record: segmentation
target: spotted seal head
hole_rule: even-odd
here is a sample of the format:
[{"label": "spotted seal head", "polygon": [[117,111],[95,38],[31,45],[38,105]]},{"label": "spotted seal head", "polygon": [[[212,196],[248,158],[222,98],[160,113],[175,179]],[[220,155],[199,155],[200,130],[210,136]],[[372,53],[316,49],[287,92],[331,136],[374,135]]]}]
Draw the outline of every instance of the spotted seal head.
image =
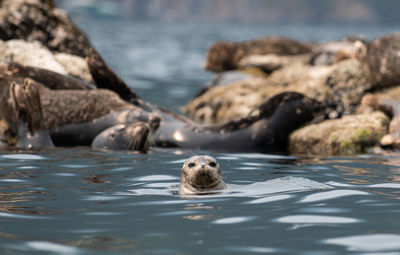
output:
[{"label": "spotted seal head", "polygon": [[210,156],[194,156],[185,161],[182,167],[181,174],[179,195],[195,195],[208,194],[211,192],[221,190],[226,188],[226,185],[223,180],[222,173],[221,169],[216,159]]},{"label": "spotted seal head", "polygon": [[149,140],[150,126],[146,123],[142,122],[138,122],[130,125],[116,125],[105,130],[98,135],[96,137],[93,141],[91,146],[95,149],[106,150],[130,150],[140,152],[147,152],[149,145]]}]

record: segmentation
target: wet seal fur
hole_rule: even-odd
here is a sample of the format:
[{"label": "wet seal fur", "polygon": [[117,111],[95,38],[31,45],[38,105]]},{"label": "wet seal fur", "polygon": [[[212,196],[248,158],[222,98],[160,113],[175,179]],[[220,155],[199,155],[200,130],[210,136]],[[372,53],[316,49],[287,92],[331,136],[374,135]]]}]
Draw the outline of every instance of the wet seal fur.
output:
[{"label": "wet seal fur", "polygon": [[221,190],[226,188],[226,184],[223,180],[221,168],[215,158],[209,156],[203,155],[205,156],[194,156],[186,160],[182,167],[181,174],[179,194],[182,195],[200,195],[213,193],[216,191]]},{"label": "wet seal fur", "polygon": [[91,146],[93,149],[108,150],[128,150],[140,152],[145,152],[149,149],[149,145],[148,138],[150,131],[150,126],[146,123],[142,122],[138,122],[130,125],[116,125],[112,127],[105,130],[96,136]]},{"label": "wet seal fur", "polygon": [[283,92],[271,98],[261,105],[247,117],[239,119],[220,125],[215,125],[205,126],[182,121],[167,115],[162,115],[162,121],[154,136],[156,145],[162,147],[178,147],[205,150],[216,150],[228,152],[233,152],[237,151],[278,153],[287,151],[289,134],[301,125],[314,119],[317,115],[322,114],[324,107],[322,103],[295,92]]}]

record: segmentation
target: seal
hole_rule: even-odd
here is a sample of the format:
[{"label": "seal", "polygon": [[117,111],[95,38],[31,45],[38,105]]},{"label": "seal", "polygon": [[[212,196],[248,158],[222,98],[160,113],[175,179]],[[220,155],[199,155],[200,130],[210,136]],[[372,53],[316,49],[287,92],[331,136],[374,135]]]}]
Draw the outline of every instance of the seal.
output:
[{"label": "seal", "polygon": [[148,151],[149,145],[149,140],[150,126],[146,123],[142,122],[138,122],[130,125],[116,125],[112,127],[105,130],[95,137],[91,145],[92,149],[109,150],[128,150],[140,152],[144,153]]},{"label": "seal", "polygon": [[289,134],[301,125],[314,119],[318,114],[322,114],[324,108],[323,104],[302,94],[294,92],[285,92],[274,96],[261,105],[246,117],[231,121],[225,124],[205,126],[175,118],[168,114],[161,115],[162,120],[160,126],[154,134],[155,144],[161,147],[179,147],[191,149],[210,150],[215,150],[227,152],[256,152],[283,153],[287,151],[288,141]]},{"label": "seal", "polygon": [[193,156],[185,161],[182,167],[181,173],[179,193],[181,195],[200,195],[209,194],[219,190],[225,189],[226,185],[223,180],[222,173],[221,169],[216,159],[210,156],[204,155],[202,156]]},{"label": "seal", "polygon": [[206,62],[204,65],[204,69],[218,73],[224,71],[236,69],[239,63],[243,58],[254,55],[260,55],[273,54],[282,56],[285,55],[297,55],[310,53],[315,46],[311,43],[298,41],[284,37],[273,36],[269,37],[260,38],[248,41],[238,42],[233,42],[224,40],[218,41],[210,47],[207,53]]}]

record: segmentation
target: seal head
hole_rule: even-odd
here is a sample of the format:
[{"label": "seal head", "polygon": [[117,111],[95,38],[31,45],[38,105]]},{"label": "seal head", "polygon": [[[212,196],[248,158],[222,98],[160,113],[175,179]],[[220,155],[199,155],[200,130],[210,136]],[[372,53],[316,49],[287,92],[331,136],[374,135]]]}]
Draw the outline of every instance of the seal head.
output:
[{"label": "seal head", "polygon": [[179,193],[182,195],[194,195],[209,194],[211,191],[215,191],[227,188],[222,177],[222,172],[220,167],[216,159],[210,156],[193,156],[184,162],[181,172],[180,187]]},{"label": "seal head", "polygon": [[148,137],[150,132],[150,128],[148,124],[143,122],[139,122],[129,125],[117,125],[107,129],[101,133],[96,137],[92,143],[92,148],[96,149],[107,150],[130,150],[140,152],[147,152],[149,146]]}]

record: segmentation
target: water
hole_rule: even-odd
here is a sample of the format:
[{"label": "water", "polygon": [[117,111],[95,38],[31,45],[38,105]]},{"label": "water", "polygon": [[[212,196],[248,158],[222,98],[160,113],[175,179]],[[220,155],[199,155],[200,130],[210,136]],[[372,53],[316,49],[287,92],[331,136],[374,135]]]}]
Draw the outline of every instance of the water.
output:
[{"label": "water", "polygon": [[[156,149],[147,154],[135,154],[128,152],[101,153],[87,148],[59,148],[35,152],[4,150],[0,152],[0,254],[327,254],[400,254],[400,200],[400,155],[395,153],[382,155],[363,155],[348,157],[307,158],[260,154],[232,154],[166,149]],[[263,35],[281,34],[297,38],[316,41],[336,39],[350,33],[363,34],[370,38],[391,32],[394,28],[364,27],[346,27],[234,25],[133,23],[119,20],[77,20],[109,64],[145,99],[176,111],[187,102],[199,87],[210,81],[212,75],[200,69],[207,46],[219,38],[241,40]],[[241,187],[242,194],[225,193],[197,198],[180,197],[176,193],[182,162],[194,153],[206,153],[216,157],[221,165],[228,187]],[[307,186],[296,178],[304,178],[332,188],[323,189]]]}]

